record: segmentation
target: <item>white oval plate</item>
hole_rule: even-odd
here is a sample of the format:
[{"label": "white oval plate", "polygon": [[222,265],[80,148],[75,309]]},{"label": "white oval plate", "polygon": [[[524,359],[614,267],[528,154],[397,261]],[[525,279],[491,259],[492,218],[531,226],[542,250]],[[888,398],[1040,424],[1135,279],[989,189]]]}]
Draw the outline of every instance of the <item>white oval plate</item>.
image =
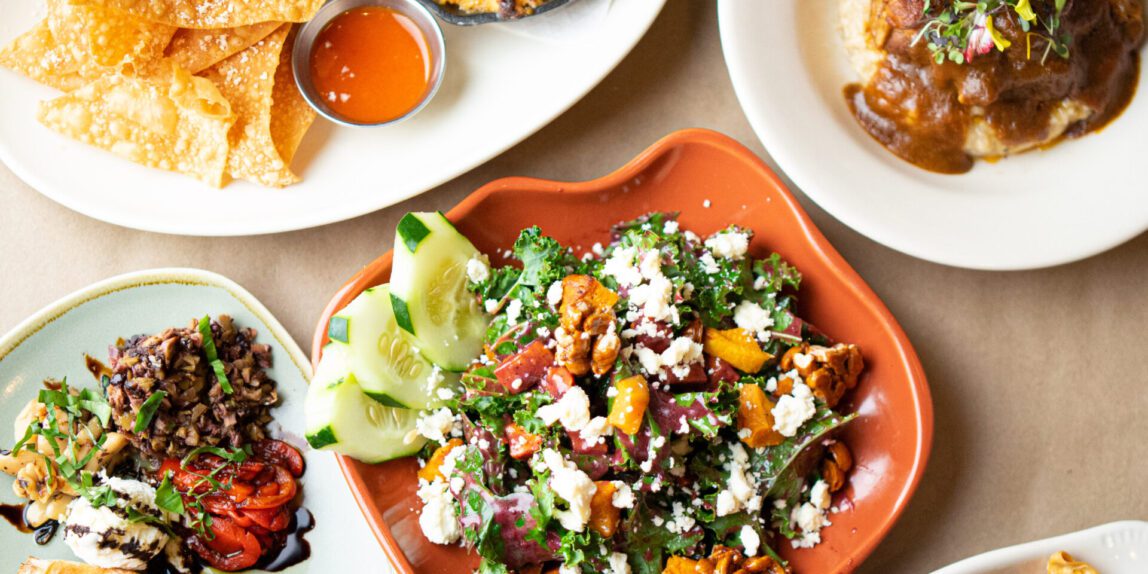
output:
[{"label": "white oval plate", "polygon": [[[239,326],[256,328],[258,341],[271,345],[273,365],[268,374],[277,382],[282,402],[274,411],[273,431],[280,425],[284,430],[283,438],[298,446],[306,445],[300,436],[288,430],[303,428],[302,405],[311,371],[307,358],[269,311],[243,288],[220,275],[193,269],[160,269],[126,274],[96,283],[42,309],[0,339],[0,446],[12,447],[12,422],[26,403],[37,395],[44,377],[67,378],[72,386],[93,387],[97,384],[85,368],[84,353],[106,360],[108,347],[120,337],[157,332],[167,327],[186,325],[192,318],[223,313],[231,315]],[[381,572],[387,572],[387,560],[356,508],[333,455],[304,449],[307,470],[302,480],[305,506],[315,516],[315,529],[305,536],[313,551],[310,559],[284,572],[359,572],[367,566]],[[5,522],[0,522],[0,572],[14,572],[27,557],[77,560],[58,534],[48,546],[37,546],[31,535],[23,534]],[[13,478],[0,473],[0,503],[19,503],[12,491]]]},{"label": "white oval plate", "polygon": [[[465,27],[443,25],[448,50],[444,83],[431,103],[416,116],[399,124],[377,128],[340,127],[319,118],[304,139],[294,165],[304,182],[279,191],[237,181],[217,190],[189,177],[143,167],[52,132],[35,121],[37,103],[59,93],[10,71],[0,68],[0,159],[33,188],[63,205],[97,219],[142,230],[185,235],[218,236],[250,235],[306,228],[344,220],[389,206],[439,185],[483,163],[529,136],[572,106],[614,68],[645,33],[666,0],[580,0],[568,6],[521,22]],[[5,0],[0,23],[0,44],[5,44],[36,23],[44,13],[43,0]]]},{"label": "white oval plate", "polygon": [[1148,571],[1148,522],[1136,521],[1125,521],[1111,523],[1068,534],[995,550],[963,560],[938,570],[932,574],[1044,574],[1047,570],[1047,559],[1055,552],[1066,551],[1076,559],[1087,562],[1103,574],[1141,574]]},{"label": "white oval plate", "polygon": [[737,96],[756,134],[785,173],[814,201],[848,226],[889,247],[920,258],[953,266],[996,270],[1038,268],[1078,260],[1112,248],[1148,229],[1148,172],[1144,159],[1148,144],[1148,72],[1140,75],[1139,94],[1123,115],[1101,132],[1039,152],[1023,154],[995,163],[979,162],[972,172],[957,176],[933,174],[915,167],[886,151],[856,124],[841,93],[845,85],[858,79],[848,64],[837,26],[837,0],[807,1],[718,0],[719,22],[724,55]]}]

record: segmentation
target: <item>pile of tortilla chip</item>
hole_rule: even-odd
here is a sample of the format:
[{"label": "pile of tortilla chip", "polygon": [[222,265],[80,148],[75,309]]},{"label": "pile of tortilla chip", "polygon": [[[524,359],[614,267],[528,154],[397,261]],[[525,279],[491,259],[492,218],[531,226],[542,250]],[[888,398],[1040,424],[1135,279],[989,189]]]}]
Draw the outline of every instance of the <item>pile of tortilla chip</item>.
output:
[{"label": "pile of tortilla chip", "polygon": [[148,166],[184,173],[219,187],[236,178],[280,188],[300,181],[289,167],[302,138],[316,116],[296,89],[290,62],[294,23],[309,20],[324,0],[47,0],[47,17],[0,51],[0,64],[67,93],[40,105],[39,122],[58,132]]}]

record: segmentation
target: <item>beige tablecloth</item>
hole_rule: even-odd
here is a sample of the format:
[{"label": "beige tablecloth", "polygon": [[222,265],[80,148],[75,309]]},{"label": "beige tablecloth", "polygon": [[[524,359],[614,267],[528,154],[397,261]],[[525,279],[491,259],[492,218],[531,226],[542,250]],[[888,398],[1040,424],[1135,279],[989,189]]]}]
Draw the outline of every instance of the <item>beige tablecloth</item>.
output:
[{"label": "beige tablecloth", "polygon": [[[1148,235],[1081,263],[1033,272],[989,273],[947,268],[893,252],[851,231],[802,197],[815,222],[886,303],[913,341],[927,371],[936,410],[935,443],[926,475],[905,514],[860,573],[923,573],[974,553],[1121,519],[1148,518],[1148,253]],[[0,304],[0,330],[6,331],[37,309],[96,280],[127,271],[162,266],[193,266],[220,272],[248,288],[274,312],[306,351],[320,311],[343,280],[390,245],[396,219],[409,210],[447,209],[483,183],[501,176],[526,175],[568,180],[590,179],[613,169],[662,136],[681,127],[708,127],[727,133],[766,157],[737,104],[724,66],[713,2],[672,0],[643,41],[601,85],[563,117],[495,160],[419,197],[380,212],[322,228],[263,237],[210,239],[167,236],[128,230],[95,221],[49,201],[0,166],[0,266],[3,288]]]}]

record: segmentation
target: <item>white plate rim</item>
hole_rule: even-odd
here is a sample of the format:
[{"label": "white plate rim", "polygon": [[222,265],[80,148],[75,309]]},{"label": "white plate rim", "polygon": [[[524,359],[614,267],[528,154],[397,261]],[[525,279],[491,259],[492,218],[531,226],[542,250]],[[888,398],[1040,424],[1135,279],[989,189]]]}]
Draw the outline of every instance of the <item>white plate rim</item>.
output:
[{"label": "white plate rim", "polygon": [[[1088,544],[1094,544],[1102,547],[1106,546],[1106,537],[1125,533],[1139,536],[1139,542],[1148,548],[1148,522],[1135,520],[1127,520],[1108,523],[1065,534],[1019,544],[990,551],[964,559],[935,571],[933,574],[974,574],[1007,567],[1031,560],[1044,559],[1058,551],[1067,551],[1073,554],[1075,558],[1091,562],[1095,561],[1076,548]],[[1100,570],[1106,574],[1118,573]]]},{"label": "white plate rim", "polygon": [[[1088,241],[1074,240],[1071,245],[1050,246],[1046,244],[1015,257],[985,250],[975,251],[947,250],[919,241],[920,237],[896,228],[885,221],[851,209],[839,197],[842,191],[825,188],[816,174],[821,163],[797,156],[784,139],[785,133],[776,128],[779,115],[765,112],[765,106],[757,102],[759,95],[751,86],[750,76],[763,73],[749,64],[744,50],[738,49],[738,36],[743,33],[737,23],[739,19],[746,20],[740,11],[757,0],[718,0],[719,29],[725,62],[740,105],[755,133],[776,163],[803,193],[841,222],[865,236],[885,246],[920,259],[954,267],[995,271],[1024,270],[1044,268],[1075,262],[1104,252],[1122,244],[1148,231],[1148,209],[1139,214],[1136,222],[1126,222],[1118,229],[1105,229],[1102,236]],[[780,3],[776,12],[777,20],[788,22],[795,2]],[[1148,50],[1148,44],[1141,49],[1141,93],[1148,77],[1148,65],[1144,64]],[[1140,110],[1148,106],[1145,94],[1139,94],[1128,107]],[[834,0],[828,7],[834,18],[835,42],[837,5]],[[881,150],[896,162],[904,162]],[[1038,152],[1016,156],[1031,157]],[[1077,143],[1069,142],[1057,149]],[[1112,130],[1111,125],[1100,131]],[[1119,124],[1122,118],[1118,118],[1113,124]]]},{"label": "white plate rim", "polygon": [[[216,225],[193,220],[154,224],[145,217],[134,216],[131,210],[118,205],[104,206],[98,201],[84,201],[77,195],[58,188],[43,177],[19,161],[14,149],[20,143],[0,138],[0,159],[16,176],[42,195],[74,211],[107,223],[148,232],[201,237],[228,237],[261,235],[308,229],[359,217],[402,202],[422,194],[480,166],[526,140],[569,110],[602,82],[625,59],[644,36],[663,9],[666,0],[630,0],[642,17],[629,23],[630,34],[620,42],[607,63],[596,70],[591,79],[572,92],[565,102],[539,117],[533,125],[498,145],[490,147],[470,160],[456,164],[451,169],[434,169],[435,176],[420,186],[406,188],[400,193],[377,194],[378,200],[349,202],[338,207],[281,221],[274,218],[250,218],[239,225]],[[33,82],[9,70],[2,71],[11,77],[5,82]],[[140,190],[141,200],[147,199],[145,190]],[[230,187],[248,184],[237,180]],[[155,169],[159,176],[172,174]],[[610,5],[611,13],[617,12],[617,6]],[[107,153],[92,148],[91,153]],[[124,161],[117,158],[107,158],[113,161]],[[491,24],[487,26],[508,25],[512,24]],[[152,170],[139,165],[139,169]],[[441,21],[441,26],[451,26]],[[160,177],[155,183],[163,183]],[[608,0],[612,3],[622,0]],[[100,174],[93,174],[95,180]]]}]

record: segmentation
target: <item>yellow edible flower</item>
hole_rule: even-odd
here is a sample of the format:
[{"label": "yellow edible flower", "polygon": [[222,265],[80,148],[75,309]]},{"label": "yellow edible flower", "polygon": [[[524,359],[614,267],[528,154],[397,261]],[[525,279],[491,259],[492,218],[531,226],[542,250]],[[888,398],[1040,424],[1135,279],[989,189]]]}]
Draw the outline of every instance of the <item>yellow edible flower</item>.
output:
[{"label": "yellow edible flower", "polygon": [[1036,21],[1036,16],[1032,8],[1029,0],[1019,0],[1014,9],[1017,14],[1026,21],[1031,22]]},{"label": "yellow edible flower", "polygon": [[1003,52],[1006,49],[1011,46],[1011,42],[1003,37],[993,24],[993,20],[992,16],[987,16],[985,24],[986,30],[989,34],[993,42],[998,50]]}]

